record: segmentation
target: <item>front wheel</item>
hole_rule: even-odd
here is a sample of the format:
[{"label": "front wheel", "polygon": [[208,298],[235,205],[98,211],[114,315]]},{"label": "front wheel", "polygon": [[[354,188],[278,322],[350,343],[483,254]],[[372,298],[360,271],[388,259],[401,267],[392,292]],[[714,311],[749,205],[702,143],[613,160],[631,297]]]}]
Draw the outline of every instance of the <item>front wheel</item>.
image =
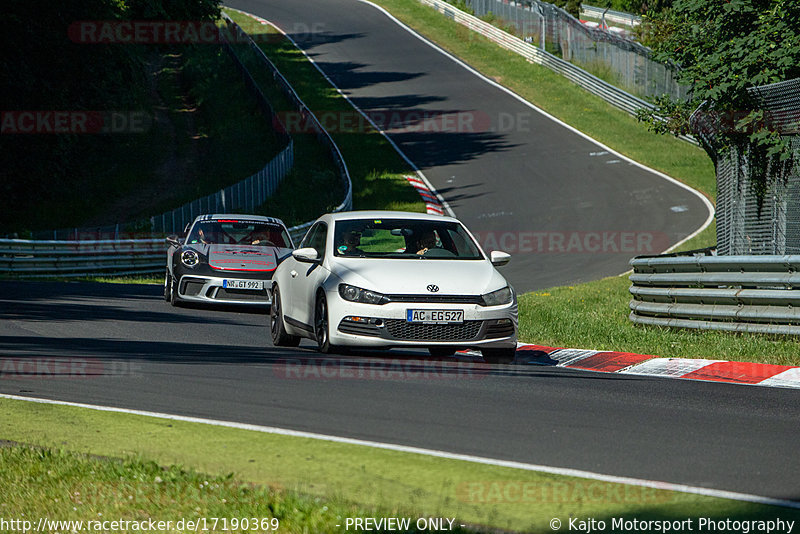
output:
[{"label": "front wheel", "polygon": [[164,292],[164,300],[167,302],[171,302],[172,286],[172,277],[168,269],[167,270],[165,275]]},{"label": "front wheel", "polygon": [[300,337],[291,335],[286,332],[282,314],[282,304],[279,290],[276,286],[274,291],[270,308],[270,328],[273,345],[277,347],[295,347],[299,345]]},{"label": "front wheel", "polygon": [[328,353],[332,352],[329,336],[329,323],[326,297],[321,293],[317,298],[315,309],[315,335],[318,346],[318,350],[323,353]]},{"label": "front wheel", "polygon": [[315,316],[314,331],[318,346],[318,350],[323,353],[328,354],[332,353],[343,352],[342,348],[332,345],[330,341],[330,329],[328,308],[326,299],[324,294],[320,293],[317,298],[315,309]]},{"label": "front wheel", "polygon": [[481,349],[482,356],[487,363],[498,364],[509,364],[513,362],[515,357],[516,350],[515,346],[510,348]]},{"label": "front wheel", "polygon": [[[179,295],[178,297],[179,290],[178,285],[179,281],[176,277],[170,276],[169,285],[169,301],[172,306],[179,306]],[[166,294],[166,288],[165,291]]]}]

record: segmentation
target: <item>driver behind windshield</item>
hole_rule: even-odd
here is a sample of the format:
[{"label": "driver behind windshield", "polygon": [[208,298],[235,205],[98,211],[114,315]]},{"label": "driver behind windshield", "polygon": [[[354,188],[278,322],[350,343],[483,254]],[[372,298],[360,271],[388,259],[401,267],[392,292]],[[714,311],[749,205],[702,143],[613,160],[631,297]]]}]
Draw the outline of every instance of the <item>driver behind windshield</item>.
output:
[{"label": "driver behind windshield", "polygon": [[437,246],[437,238],[434,230],[430,229],[424,229],[421,233],[417,240],[417,250],[416,255],[423,255],[433,248]]},{"label": "driver behind windshield", "polygon": [[213,224],[199,224],[196,229],[188,239],[188,243],[193,243],[214,244],[219,242],[220,234],[220,229],[218,225],[211,223]]}]

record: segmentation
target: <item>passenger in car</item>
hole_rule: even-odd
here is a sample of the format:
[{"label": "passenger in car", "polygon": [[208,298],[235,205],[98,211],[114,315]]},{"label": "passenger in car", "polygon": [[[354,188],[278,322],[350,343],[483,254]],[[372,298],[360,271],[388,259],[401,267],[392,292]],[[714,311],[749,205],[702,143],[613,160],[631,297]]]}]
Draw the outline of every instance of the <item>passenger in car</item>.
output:
[{"label": "passenger in car", "polygon": [[361,240],[361,233],[350,231],[344,233],[342,237],[342,244],[337,249],[341,255],[354,255],[363,254],[363,250],[359,248]]}]

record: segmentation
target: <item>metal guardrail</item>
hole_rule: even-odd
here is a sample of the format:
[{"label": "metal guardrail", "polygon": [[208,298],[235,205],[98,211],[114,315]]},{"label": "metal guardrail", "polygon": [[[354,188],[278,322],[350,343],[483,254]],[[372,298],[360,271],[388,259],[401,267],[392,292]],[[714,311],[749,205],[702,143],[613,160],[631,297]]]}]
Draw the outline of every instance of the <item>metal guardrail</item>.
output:
[{"label": "metal guardrail", "polygon": [[146,274],[163,271],[165,267],[165,243],[163,239],[100,240],[90,241],[45,241],[10,239],[0,239],[0,274],[29,278],[98,276],[107,274],[116,276]]},{"label": "metal guardrail", "polygon": [[[0,275],[21,278],[76,278],[94,276],[121,276],[155,274],[163,273],[166,263],[166,244],[163,238],[151,239],[99,240],[72,241],[68,240],[38,240],[0,239]],[[299,242],[314,221],[288,228],[295,245]]]},{"label": "metal guardrail", "polygon": [[179,208],[150,218],[150,231],[154,233],[176,234],[182,231],[187,223],[193,221],[196,216],[207,213],[251,211],[266,202],[275,192],[280,184],[292,168],[294,163],[294,143],[290,138],[288,145],[262,169],[255,174],[233,185],[205,197],[187,203]]},{"label": "metal guardrail", "polygon": [[[563,76],[572,82],[616,107],[632,115],[636,115],[639,109],[655,110],[654,105],[631,94],[593,75],[577,66],[531,44],[480,19],[461,10],[442,0],[419,0],[422,4],[430,6],[446,16],[491,40],[503,47],[524,57],[530,62],[544,66]],[[680,139],[694,144],[698,144],[694,137],[681,135]]]},{"label": "metal guardrail", "polygon": [[532,63],[544,66],[560,74],[591,93],[602,98],[616,107],[634,115],[640,108],[655,109],[653,105],[622,90],[570,63],[560,58],[467,13],[442,0],[418,0],[424,4],[430,6],[450,18],[472,30],[492,40],[501,46],[522,56]]},{"label": "metal guardrail", "polygon": [[589,5],[581,3],[581,16],[583,16],[600,19],[604,15],[607,22],[610,22],[624,25],[632,27],[641,24],[642,17],[628,13],[608,9]]},{"label": "metal guardrail", "polygon": [[634,272],[630,275],[631,285],[630,319],[633,323],[673,327],[742,332],[800,335],[800,255],[774,256],[715,256],[704,250],[691,255],[666,255],[634,258],[631,262]]}]

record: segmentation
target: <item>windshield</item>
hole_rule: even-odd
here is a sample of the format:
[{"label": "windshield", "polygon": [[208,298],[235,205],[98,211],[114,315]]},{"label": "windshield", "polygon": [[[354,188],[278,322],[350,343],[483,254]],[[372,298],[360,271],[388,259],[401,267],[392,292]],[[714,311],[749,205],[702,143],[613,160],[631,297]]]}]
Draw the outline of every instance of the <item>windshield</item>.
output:
[{"label": "windshield", "polygon": [[334,248],[335,256],[375,258],[422,259],[448,259],[471,260],[484,259],[480,250],[461,224],[455,222],[411,219],[360,219],[339,221],[335,223]]},{"label": "windshield", "polygon": [[187,239],[187,244],[195,244],[199,243],[210,244],[265,246],[272,246],[282,248],[291,248],[290,239],[286,231],[281,225],[259,221],[231,220],[210,220],[198,222],[193,227]]}]

